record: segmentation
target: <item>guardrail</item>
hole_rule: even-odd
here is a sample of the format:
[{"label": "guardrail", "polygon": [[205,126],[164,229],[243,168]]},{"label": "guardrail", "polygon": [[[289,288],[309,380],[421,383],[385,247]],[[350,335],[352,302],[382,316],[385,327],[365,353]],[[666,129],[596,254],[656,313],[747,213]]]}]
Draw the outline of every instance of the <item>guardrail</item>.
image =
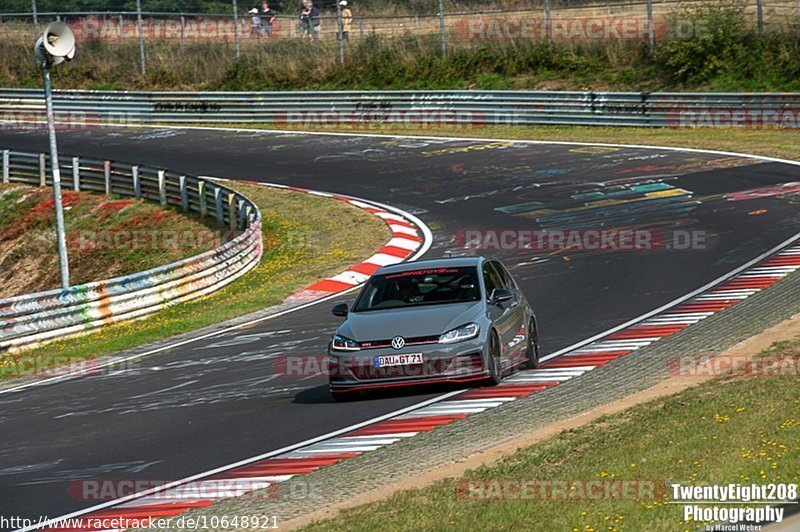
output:
[{"label": "guardrail", "polygon": [[[19,296],[0,300],[0,350],[46,342],[119,321],[143,317],[167,306],[199,297],[217,290],[238,278],[257,265],[262,255],[261,220],[258,207],[246,197],[224,186],[193,176],[180,174],[162,169],[95,159],[64,156],[59,159],[62,176],[62,188],[131,197],[199,213],[203,217],[212,217],[218,225],[228,227],[237,236],[214,249],[196,256],[146,271],[116,278],[62,289]],[[2,183],[17,182],[37,186],[52,185],[49,157],[39,153],[0,150],[2,157]]]},{"label": "guardrail", "polygon": [[[517,91],[394,91],[372,92],[357,91],[303,92],[132,92],[63,90],[54,92],[57,120],[81,128],[126,124],[266,123],[281,128],[298,128],[344,124],[391,124],[426,127],[442,124],[454,124],[469,127],[485,125],[528,125],[539,124],[666,127],[779,127],[796,128],[800,122],[800,93],[670,93]],[[0,89],[0,128],[27,127],[28,122],[44,122],[45,105],[40,91],[24,89]]]}]

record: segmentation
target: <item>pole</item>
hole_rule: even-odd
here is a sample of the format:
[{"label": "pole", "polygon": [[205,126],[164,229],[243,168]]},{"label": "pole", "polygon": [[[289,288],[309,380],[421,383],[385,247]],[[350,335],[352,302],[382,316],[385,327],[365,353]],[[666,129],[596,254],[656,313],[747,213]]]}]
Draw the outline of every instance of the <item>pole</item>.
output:
[{"label": "pole", "polygon": [[344,54],[343,31],[343,25],[341,4],[337,0],[337,10],[338,30],[339,52],[340,62],[343,66],[345,61]]},{"label": "pole", "polygon": [[647,0],[647,16],[648,38],[649,45],[652,49],[654,45],[653,13],[652,0]]},{"label": "pole", "polygon": [[546,31],[546,35],[548,42],[552,42],[552,31],[551,8],[551,4],[550,0],[545,0],[545,17]]},{"label": "pole", "polygon": [[32,0],[32,11],[34,27],[34,36],[37,40],[40,36],[38,18],[38,14],[36,0]]},{"label": "pole", "polygon": [[143,26],[141,6],[141,0],[137,0],[137,21],[138,37],[140,53],[140,59],[141,73],[143,76],[146,75],[146,68],[145,55],[143,33]]},{"label": "pole", "polygon": [[763,0],[757,0],[757,8],[758,30],[759,36],[763,35],[764,26],[763,13]]},{"label": "pole", "polygon": [[237,1],[233,0],[232,2],[234,17],[234,26],[235,48],[235,56],[237,63],[240,58],[239,30],[238,15]]},{"label": "pole", "polygon": [[439,20],[440,24],[441,46],[442,58],[444,59],[446,56],[446,40],[445,25],[444,4],[443,0],[439,0]]},{"label": "pole", "polygon": [[43,64],[43,73],[50,152],[54,202],[56,215],[56,232],[60,269],[61,285],[63,289],[69,288],[69,269],[66,245],[64,215],[61,192],[61,183],[60,170],[58,158],[51,84],[50,77],[50,64]]}]

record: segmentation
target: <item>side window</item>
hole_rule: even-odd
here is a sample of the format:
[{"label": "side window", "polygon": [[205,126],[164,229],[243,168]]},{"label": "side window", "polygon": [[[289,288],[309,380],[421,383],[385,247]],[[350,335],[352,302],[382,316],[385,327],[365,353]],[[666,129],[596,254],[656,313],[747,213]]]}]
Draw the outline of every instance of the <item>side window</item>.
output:
[{"label": "side window", "polygon": [[494,290],[498,285],[496,282],[496,274],[493,268],[492,269],[489,262],[483,264],[482,274],[486,292],[486,296],[487,300],[491,295]]},{"label": "side window", "polygon": [[503,280],[492,263],[486,262],[483,267],[483,274],[487,298],[490,297],[494,289],[499,288],[504,288]]},{"label": "side window", "polygon": [[503,287],[512,290],[516,289],[515,284],[510,274],[505,267],[501,263],[497,262],[491,263],[494,265],[501,277],[503,282]]}]

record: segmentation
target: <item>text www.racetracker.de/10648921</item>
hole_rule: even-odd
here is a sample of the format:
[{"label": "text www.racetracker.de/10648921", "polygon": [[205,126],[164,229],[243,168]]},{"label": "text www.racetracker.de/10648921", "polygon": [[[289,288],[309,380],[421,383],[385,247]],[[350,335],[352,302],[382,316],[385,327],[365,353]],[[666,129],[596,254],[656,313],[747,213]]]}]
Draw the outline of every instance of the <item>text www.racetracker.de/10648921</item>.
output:
[{"label": "text www.racetracker.de/10648921", "polygon": [[278,529],[278,516],[256,515],[243,515],[232,516],[223,515],[219,516],[183,516],[172,518],[142,516],[137,518],[117,517],[94,518],[90,516],[50,520],[47,516],[42,516],[37,519],[10,516],[0,516],[0,529],[26,529],[32,527],[38,528],[44,526],[71,529],[127,529],[131,528],[199,530],[214,529],[237,529],[241,528],[258,529]]}]

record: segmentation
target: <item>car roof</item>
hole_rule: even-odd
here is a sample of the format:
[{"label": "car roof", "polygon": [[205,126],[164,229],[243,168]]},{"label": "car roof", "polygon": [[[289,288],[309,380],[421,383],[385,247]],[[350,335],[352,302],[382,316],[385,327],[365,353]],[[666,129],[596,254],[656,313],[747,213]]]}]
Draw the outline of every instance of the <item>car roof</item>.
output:
[{"label": "car roof", "polygon": [[435,259],[407,262],[393,265],[385,266],[374,273],[379,274],[399,273],[423,268],[428,269],[451,267],[457,267],[478,266],[485,260],[489,259],[478,255],[478,257],[463,257]]}]

